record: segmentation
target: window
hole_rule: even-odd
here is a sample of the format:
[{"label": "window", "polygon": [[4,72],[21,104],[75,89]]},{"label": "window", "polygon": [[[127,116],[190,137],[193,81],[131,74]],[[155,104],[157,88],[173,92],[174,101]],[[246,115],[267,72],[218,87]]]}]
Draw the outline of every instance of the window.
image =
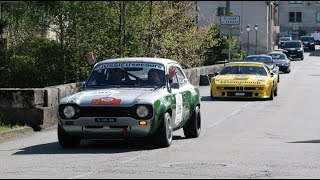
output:
[{"label": "window", "polygon": [[295,22],[295,13],[293,12],[289,12],[289,22]]},{"label": "window", "polygon": [[289,22],[302,22],[302,13],[300,12],[289,12]]},{"label": "window", "polygon": [[316,1],[317,4],[320,4],[320,1]]},{"label": "window", "polygon": [[316,22],[320,22],[320,12],[317,12],[316,17]]},{"label": "window", "polygon": [[217,16],[221,16],[225,15],[225,8],[223,7],[218,7],[217,14]]},{"label": "window", "polygon": [[289,1],[289,4],[302,4],[302,1]]},{"label": "window", "polygon": [[296,22],[302,22],[302,13],[300,12],[296,12]]}]

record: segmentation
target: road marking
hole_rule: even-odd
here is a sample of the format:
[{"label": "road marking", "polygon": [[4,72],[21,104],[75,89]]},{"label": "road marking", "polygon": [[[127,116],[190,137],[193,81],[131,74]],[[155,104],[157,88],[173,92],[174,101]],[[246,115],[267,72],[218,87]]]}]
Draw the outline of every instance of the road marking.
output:
[{"label": "road marking", "polygon": [[77,176],[70,178],[66,178],[69,179],[78,179],[89,175],[93,174],[93,172],[89,172],[87,173],[81,174]]},{"label": "road marking", "polygon": [[240,113],[249,105],[255,102],[249,102],[247,103],[240,107],[241,108],[234,111],[225,118],[220,120],[215,123],[211,124],[208,128],[213,128],[213,127],[218,125],[222,122],[226,120],[230,119],[234,116]]}]

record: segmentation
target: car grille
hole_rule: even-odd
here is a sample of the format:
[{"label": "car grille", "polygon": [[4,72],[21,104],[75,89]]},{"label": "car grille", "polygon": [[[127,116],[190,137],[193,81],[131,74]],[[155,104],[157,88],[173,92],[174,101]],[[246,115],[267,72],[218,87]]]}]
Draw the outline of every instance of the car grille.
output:
[{"label": "car grille", "polygon": [[259,86],[255,87],[245,87],[239,86],[241,87],[238,86],[236,87],[220,87],[219,90],[234,90],[238,91],[253,90],[263,90],[263,87],[257,87]]},{"label": "car grille", "polygon": [[132,117],[132,108],[130,107],[80,107],[80,116],[83,117]]}]

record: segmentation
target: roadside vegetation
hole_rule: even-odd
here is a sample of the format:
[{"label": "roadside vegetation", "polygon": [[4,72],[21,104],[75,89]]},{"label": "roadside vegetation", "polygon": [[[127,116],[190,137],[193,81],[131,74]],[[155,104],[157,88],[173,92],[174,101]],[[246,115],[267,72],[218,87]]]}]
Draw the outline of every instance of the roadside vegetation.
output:
[{"label": "roadside vegetation", "polygon": [[[181,63],[184,68],[189,68],[214,64],[218,61],[226,59],[227,55],[221,53],[222,49],[226,49],[228,45],[227,38],[219,36],[219,26],[215,24],[206,26],[201,28],[196,26],[196,18],[202,15],[195,12],[195,2],[179,1],[58,1],[19,1],[21,2],[6,3],[0,25],[0,30],[8,32],[6,42],[1,38],[0,59],[0,87],[23,88],[30,88],[43,87],[85,80],[88,74],[89,69],[84,55],[89,51],[93,51],[100,61],[106,58],[141,56],[171,58]],[[49,30],[55,33],[56,39],[49,39],[46,34]],[[232,39],[232,48],[237,50],[236,39]],[[232,55],[233,59],[241,57],[240,53]]]}]

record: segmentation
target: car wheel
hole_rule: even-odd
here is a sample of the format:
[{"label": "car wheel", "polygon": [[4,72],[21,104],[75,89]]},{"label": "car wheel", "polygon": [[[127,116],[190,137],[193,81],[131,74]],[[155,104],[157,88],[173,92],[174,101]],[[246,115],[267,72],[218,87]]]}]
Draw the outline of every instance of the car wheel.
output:
[{"label": "car wheel", "polygon": [[65,132],[61,126],[62,125],[58,125],[58,140],[60,145],[64,148],[70,148],[78,146],[80,144],[81,138],[73,136],[70,135]]},{"label": "car wheel", "polygon": [[199,137],[201,130],[201,118],[199,105],[198,107],[197,105],[191,117],[186,123],[183,127],[183,131],[186,138],[195,138]]},{"label": "car wheel", "polygon": [[273,100],[274,98],[274,93],[273,86],[272,86],[270,94],[270,98],[269,96],[268,100]]},{"label": "car wheel", "polygon": [[278,87],[277,87],[274,92],[274,96],[277,96],[278,94]]},{"label": "car wheel", "polygon": [[304,56],[303,57],[302,55],[301,60],[304,60]]},{"label": "car wheel", "polygon": [[280,82],[280,77],[278,73],[278,82]]},{"label": "car wheel", "polygon": [[290,73],[291,69],[289,68],[287,68],[286,73]]},{"label": "car wheel", "polygon": [[215,100],[215,98],[212,93],[212,90],[210,88],[210,93],[212,101],[214,98]]},{"label": "car wheel", "polygon": [[158,128],[157,132],[155,134],[155,142],[157,146],[162,148],[164,147],[168,147],[171,145],[173,137],[173,132],[171,124],[171,117],[169,113],[167,112],[166,112],[160,125]]}]

